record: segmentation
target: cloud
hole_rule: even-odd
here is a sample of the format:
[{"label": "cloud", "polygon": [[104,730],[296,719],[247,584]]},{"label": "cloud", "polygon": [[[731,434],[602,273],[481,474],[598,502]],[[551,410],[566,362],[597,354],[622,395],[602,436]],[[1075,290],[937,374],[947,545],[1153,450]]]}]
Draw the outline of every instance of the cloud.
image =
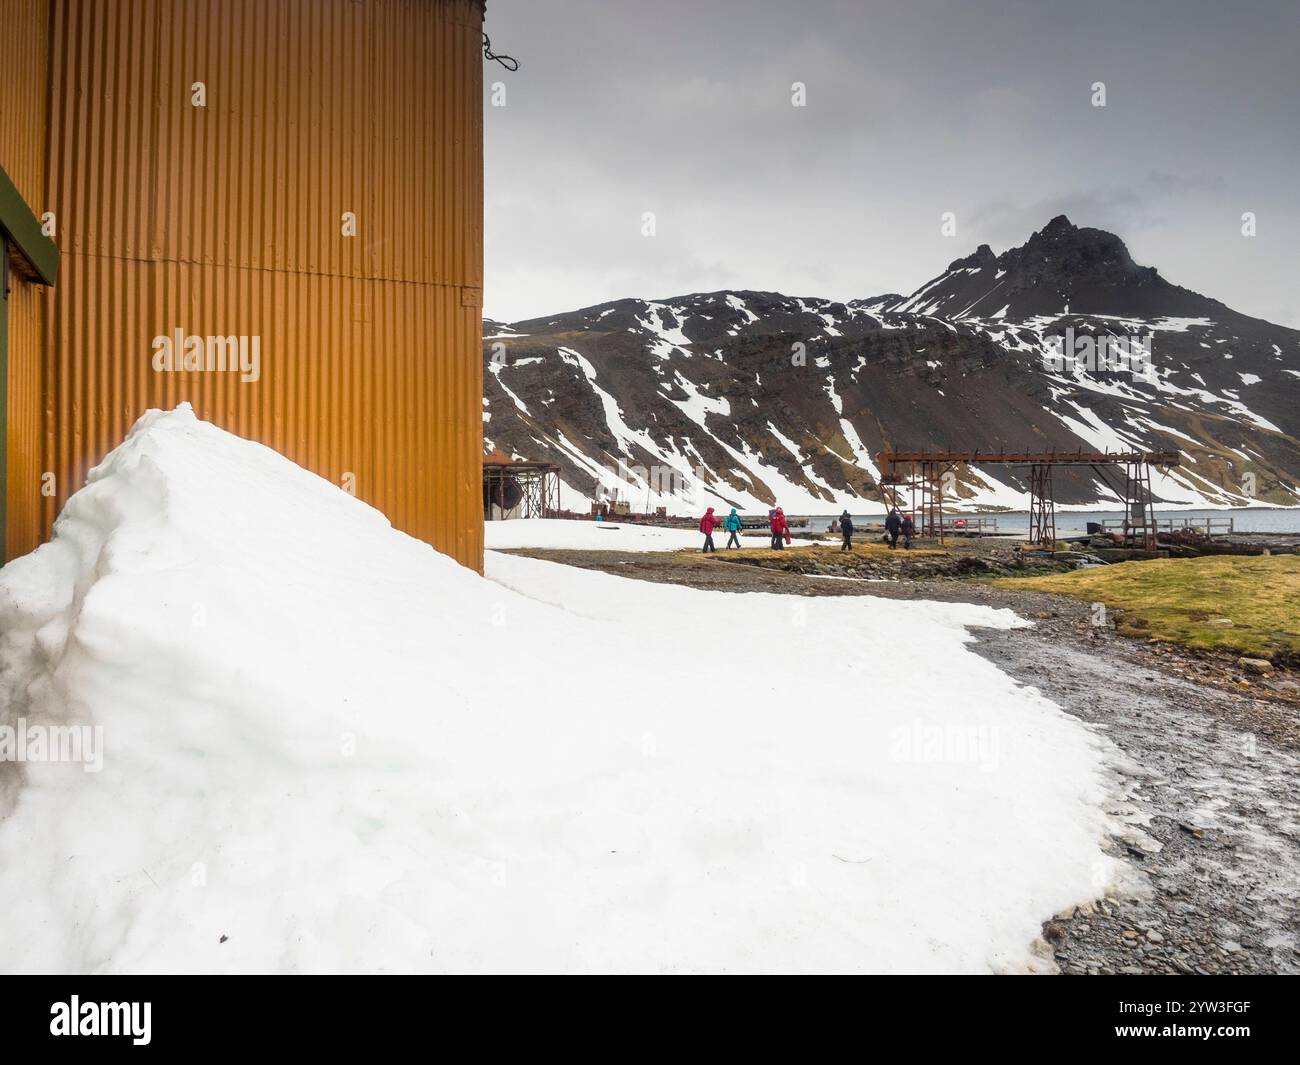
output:
[{"label": "cloud", "polygon": [[[1293,305],[1300,227],[1293,186],[1300,169],[1300,142],[1289,134],[1300,100],[1290,49],[1298,15],[1280,0],[1230,12],[1202,0],[1047,5],[989,0],[916,0],[887,6],[835,0],[798,5],[729,0],[613,4],[584,0],[492,0],[488,19],[495,46],[522,59],[516,75],[493,68],[485,82],[506,82],[508,106],[485,106],[487,304],[502,319],[548,313],[624,296],[668,295],[734,285],[843,299],[913,289],[982,242],[1001,250],[1021,243],[1056,214],[1118,233],[1141,261],[1247,313],[1266,316]],[[1256,210],[1267,229],[1252,251],[1233,244],[1242,210]],[[656,211],[659,233],[649,245],[638,231],[644,211]],[[1108,105],[1092,108],[1089,87],[1098,78],[1108,81]],[[940,215],[949,210],[959,217],[955,240],[940,235]],[[806,84],[807,107],[791,107],[791,83]]]}]

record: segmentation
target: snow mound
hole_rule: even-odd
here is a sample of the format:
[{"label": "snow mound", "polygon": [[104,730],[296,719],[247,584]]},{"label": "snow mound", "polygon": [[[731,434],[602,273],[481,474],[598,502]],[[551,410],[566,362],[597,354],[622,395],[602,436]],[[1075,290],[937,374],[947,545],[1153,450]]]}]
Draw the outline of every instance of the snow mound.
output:
[{"label": "snow mound", "polygon": [[1017,625],[1010,613],[956,605],[713,593],[642,583],[511,556],[491,555],[486,580],[391,528],[382,515],[268,449],[199,421],[185,407],[146,415],[64,508],[51,542],[0,572],[0,726],[82,725],[103,730],[102,769],[51,761],[0,764],[0,968],[16,971],[997,971],[1029,968],[1040,922],[1062,906],[1097,895],[1116,870],[1101,851],[1106,780],[1096,736],[968,650],[968,625]]},{"label": "snow mound", "polygon": [[[554,519],[508,519],[485,523],[485,546],[489,549],[533,548],[599,550],[638,552],[672,551],[687,548],[699,549],[704,541],[702,535],[693,529],[668,528],[622,522],[612,519],[607,521]],[[720,520],[727,511],[721,510],[718,514]]]}]

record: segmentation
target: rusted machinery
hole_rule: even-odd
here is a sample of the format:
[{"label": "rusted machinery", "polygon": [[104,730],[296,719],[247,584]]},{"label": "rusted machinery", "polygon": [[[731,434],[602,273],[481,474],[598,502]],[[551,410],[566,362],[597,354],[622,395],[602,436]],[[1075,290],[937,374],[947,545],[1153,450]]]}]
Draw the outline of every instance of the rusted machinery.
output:
[{"label": "rusted machinery", "polygon": [[[1112,483],[1122,500],[1124,513],[1123,540],[1153,550],[1156,545],[1156,527],[1151,490],[1150,470],[1153,465],[1163,470],[1180,464],[1178,452],[1078,452],[882,451],[876,455],[880,476],[880,495],[886,509],[902,506],[901,492],[905,489],[910,493],[910,510],[917,516],[918,533],[943,539],[944,525],[943,509],[946,489],[955,489],[955,466],[1001,464],[1027,467],[1030,491],[1029,536],[1030,543],[1053,544],[1056,538],[1055,504],[1052,474],[1057,466],[1081,466],[1093,468],[1101,480]],[[1120,466],[1125,469],[1122,490],[1117,476]]]},{"label": "rusted machinery", "polygon": [[509,517],[533,518],[550,517],[560,511],[560,466],[551,463],[515,460],[498,449],[483,457],[483,500],[485,521]]}]

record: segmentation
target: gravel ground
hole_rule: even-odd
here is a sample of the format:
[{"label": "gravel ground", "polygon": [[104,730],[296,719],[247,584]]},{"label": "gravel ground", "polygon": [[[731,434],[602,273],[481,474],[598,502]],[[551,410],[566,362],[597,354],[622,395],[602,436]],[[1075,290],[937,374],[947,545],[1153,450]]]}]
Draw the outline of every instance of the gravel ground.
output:
[{"label": "gravel ground", "polygon": [[1125,755],[1116,772],[1124,798],[1113,810],[1134,828],[1133,838],[1113,841],[1112,848],[1142,873],[1142,887],[1045,923],[1044,934],[1063,973],[1237,973],[1300,972],[1300,756],[1297,750],[1295,706],[1208,684],[1189,674],[1186,661],[1171,653],[1158,662],[1140,645],[1107,631],[1093,633],[1084,604],[1058,599],[1048,611],[1019,610],[1036,619],[1037,630],[981,631],[975,649],[1022,682],[1034,685],[1069,712],[1103,730]]},{"label": "gravel ground", "polygon": [[1133,640],[1094,624],[1088,603],[967,580],[933,579],[882,582],[824,579],[690,554],[639,554],[610,552],[526,551],[519,553],[640,579],[737,592],[761,591],[809,595],[862,595],[969,602],[1011,608],[1035,623],[1032,629],[977,631],[976,651],[1106,734],[1116,744],[1114,814],[1128,829],[1110,845],[1136,872],[1132,885],[1118,894],[1044,921],[1044,947],[1063,973],[1300,973],[1300,704],[1237,671],[1231,658],[1189,654],[1169,645]]}]

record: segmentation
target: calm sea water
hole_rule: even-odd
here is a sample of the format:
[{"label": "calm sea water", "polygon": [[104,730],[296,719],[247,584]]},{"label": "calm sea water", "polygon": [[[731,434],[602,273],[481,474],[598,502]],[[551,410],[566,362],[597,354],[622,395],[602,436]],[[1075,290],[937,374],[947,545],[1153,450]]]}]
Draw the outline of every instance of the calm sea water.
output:
[{"label": "calm sea water", "polygon": [[[1182,519],[1232,518],[1235,532],[1251,532],[1300,533],[1300,509],[1252,509],[1221,510],[1156,510],[1156,520],[1174,519],[1175,525],[1181,524]],[[1123,519],[1123,511],[1065,511],[1058,509],[1056,513],[1057,536],[1085,535],[1087,523]],[[985,520],[996,518],[998,534],[1028,534],[1028,513],[1020,511],[981,515]],[[825,529],[832,519],[829,515],[801,516],[809,522],[810,529],[820,531]],[[854,524],[877,524],[883,521],[884,511],[861,515],[853,515]],[[951,515],[972,518],[978,515]]]}]

